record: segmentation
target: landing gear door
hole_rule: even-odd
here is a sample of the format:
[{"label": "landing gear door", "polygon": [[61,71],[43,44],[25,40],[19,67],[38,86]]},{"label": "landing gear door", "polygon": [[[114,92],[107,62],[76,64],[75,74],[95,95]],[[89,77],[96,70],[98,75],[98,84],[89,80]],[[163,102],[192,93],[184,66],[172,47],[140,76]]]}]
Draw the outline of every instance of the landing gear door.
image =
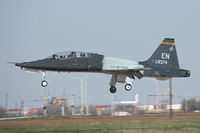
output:
[{"label": "landing gear door", "polygon": [[91,66],[89,62],[88,61],[88,65],[86,66],[88,66],[88,70],[90,70]]},{"label": "landing gear door", "polygon": [[155,68],[155,75],[159,75],[159,72],[157,68]]}]

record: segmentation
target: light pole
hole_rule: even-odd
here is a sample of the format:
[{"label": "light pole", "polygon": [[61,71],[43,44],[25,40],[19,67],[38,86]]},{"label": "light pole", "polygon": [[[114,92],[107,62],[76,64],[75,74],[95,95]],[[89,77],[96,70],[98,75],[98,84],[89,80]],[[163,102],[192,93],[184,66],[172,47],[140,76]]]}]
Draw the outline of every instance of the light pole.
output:
[{"label": "light pole", "polygon": [[173,97],[172,92],[172,78],[169,78],[169,92],[170,106],[170,118],[172,121],[172,112],[173,114],[172,109],[172,95]]},{"label": "light pole", "polygon": [[81,84],[80,91],[81,97],[81,101],[80,106],[81,106],[80,110],[80,114],[83,115],[84,113],[84,106],[83,108],[84,100],[84,96],[83,92],[84,94],[83,89],[83,79],[79,78],[72,78],[75,79],[79,80]]},{"label": "light pole", "polygon": [[158,80],[154,79],[151,79],[154,81],[155,87],[155,94],[156,92],[155,97],[156,109],[156,113],[157,111],[158,107],[157,109],[158,103]]},{"label": "light pole", "polygon": [[112,104],[111,111],[111,116],[113,116],[114,106],[114,95],[111,95],[111,106]]},{"label": "light pole", "polygon": [[87,92],[88,94],[87,90],[88,92],[87,85],[87,76],[86,78],[85,76],[84,81],[85,85],[84,83],[85,87],[84,85],[85,93],[84,92],[85,96],[85,103],[86,115],[90,114],[89,113],[88,99],[88,97]]},{"label": "light pole", "polygon": [[74,108],[74,99],[75,95],[73,95],[71,96],[72,100],[71,103],[72,111],[72,115],[76,114],[75,113]]}]

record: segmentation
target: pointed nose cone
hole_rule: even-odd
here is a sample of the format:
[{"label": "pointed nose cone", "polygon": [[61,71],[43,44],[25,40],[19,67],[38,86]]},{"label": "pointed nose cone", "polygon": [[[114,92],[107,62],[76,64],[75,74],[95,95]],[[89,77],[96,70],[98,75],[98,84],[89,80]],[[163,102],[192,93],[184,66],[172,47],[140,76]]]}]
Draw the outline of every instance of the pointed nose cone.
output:
[{"label": "pointed nose cone", "polygon": [[24,68],[22,67],[26,67],[27,64],[25,63],[17,63],[14,65]]},{"label": "pointed nose cone", "polygon": [[22,68],[22,69],[26,69],[24,68],[29,69],[42,69],[42,68],[44,65],[43,61],[39,60],[35,61],[27,62],[18,63],[15,63],[15,65]]}]

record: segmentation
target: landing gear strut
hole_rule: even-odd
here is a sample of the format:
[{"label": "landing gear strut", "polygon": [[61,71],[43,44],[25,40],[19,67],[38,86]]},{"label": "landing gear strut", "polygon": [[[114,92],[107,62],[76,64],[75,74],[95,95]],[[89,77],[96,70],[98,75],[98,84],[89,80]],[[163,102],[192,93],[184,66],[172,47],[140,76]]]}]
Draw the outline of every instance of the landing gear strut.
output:
[{"label": "landing gear strut", "polygon": [[42,79],[43,79],[41,83],[42,86],[45,87],[49,84],[48,83],[45,79],[47,73],[45,72],[47,71],[42,71]]},{"label": "landing gear strut", "polygon": [[111,86],[110,91],[111,93],[115,93],[117,89],[115,88],[117,87]]}]

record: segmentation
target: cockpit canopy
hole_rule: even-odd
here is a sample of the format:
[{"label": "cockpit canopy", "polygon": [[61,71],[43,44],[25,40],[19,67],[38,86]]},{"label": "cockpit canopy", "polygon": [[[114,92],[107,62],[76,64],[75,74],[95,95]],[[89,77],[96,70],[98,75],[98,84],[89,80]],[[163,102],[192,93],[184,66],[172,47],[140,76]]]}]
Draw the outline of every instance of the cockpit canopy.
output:
[{"label": "cockpit canopy", "polygon": [[66,52],[62,52],[54,54],[46,58],[49,59],[62,59],[77,58],[90,58],[91,57],[91,53],[81,52],[72,51],[68,51]]}]

